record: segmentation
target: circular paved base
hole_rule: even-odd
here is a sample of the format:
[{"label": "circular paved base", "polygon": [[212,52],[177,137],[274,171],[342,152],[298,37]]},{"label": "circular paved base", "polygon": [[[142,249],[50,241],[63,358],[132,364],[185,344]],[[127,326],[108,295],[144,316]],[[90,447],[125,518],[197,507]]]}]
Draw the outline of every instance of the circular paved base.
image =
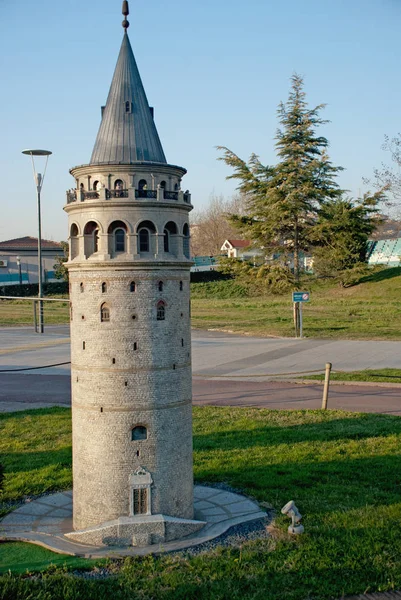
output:
[{"label": "circular paved base", "polygon": [[207,522],[205,526],[195,534],[187,537],[158,545],[143,547],[113,547],[81,545],[68,539],[65,534],[72,531],[72,490],[43,497],[26,503],[5,517],[0,523],[0,540],[25,541],[44,546],[56,552],[91,558],[114,556],[143,555],[156,552],[164,552],[183,549],[206,542],[222,534],[232,526],[265,517],[266,513],[260,509],[256,503],[241,495],[215,488],[202,486],[194,486],[195,519]]}]

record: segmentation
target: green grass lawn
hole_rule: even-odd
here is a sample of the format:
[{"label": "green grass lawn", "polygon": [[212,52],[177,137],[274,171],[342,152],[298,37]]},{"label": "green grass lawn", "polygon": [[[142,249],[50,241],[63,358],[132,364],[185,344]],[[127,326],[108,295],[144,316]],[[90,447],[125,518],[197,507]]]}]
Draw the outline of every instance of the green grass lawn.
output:
[{"label": "green grass lawn", "polygon": [[[11,571],[15,574],[23,574],[30,572],[49,570],[55,570],[55,568],[70,570],[71,569],[86,569],[96,562],[76,557],[54,553],[40,546],[19,542],[0,542],[0,573]],[[102,561],[97,561],[97,564]]]},{"label": "green grass lawn", "polygon": [[[304,337],[343,339],[380,339],[397,340],[401,339],[401,268],[390,268],[379,270],[373,270],[371,275],[362,278],[358,284],[348,288],[342,288],[332,281],[322,281],[310,276],[305,276],[302,286],[311,293],[311,301],[303,305]],[[251,297],[247,295],[249,291],[244,285],[232,280],[219,280],[212,282],[191,284],[192,306],[192,326],[201,329],[217,329],[222,331],[259,336],[294,336],[291,294]],[[25,300],[0,301],[0,325],[32,325],[32,302]],[[67,298],[65,303],[45,303],[45,323],[52,324],[69,322],[69,309]]]},{"label": "green grass lawn", "polygon": [[[347,372],[341,371],[338,372],[334,371],[331,374],[330,379],[336,381],[374,382],[397,383],[401,383],[401,369],[384,368],[386,369],[371,369]],[[318,380],[324,380],[325,376],[324,374],[318,374],[316,375],[307,375],[307,379]]]},{"label": "green grass lawn", "polygon": [[[166,600],[254,599],[261,600],[285,599],[295,600],[339,598],[343,595],[401,588],[401,419],[393,416],[332,411],[270,411],[261,409],[200,407],[194,409],[194,471],[197,482],[225,482],[258,500],[273,506],[277,513],[269,539],[245,542],[240,548],[221,548],[194,556],[181,555],[127,559],[114,565],[116,576],[104,581],[92,581],[72,577],[63,571],[52,568],[39,578],[27,578],[17,574],[5,574],[0,579],[0,599],[105,599],[111,597],[115,600],[132,598]],[[20,500],[30,494],[70,487],[71,447],[68,410],[57,408],[0,415],[0,446],[6,471],[3,504],[4,511],[8,510],[11,502]],[[304,516],[305,535],[294,538],[287,534],[288,519],[280,514],[280,507],[293,498]],[[25,569],[27,560],[22,547],[15,546],[14,563],[16,570]]]},{"label": "green grass lawn", "polygon": [[[0,300],[0,326],[12,326],[33,325],[33,303],[31,299],[27,299],[9,300]],[[67,297],[65,302],[54,302],[44,301],[44,322],[49,325],[69,323],[69,301]]]},{"label": "green grass lawn", "polygon": [[[401,268],[390,268],[373,273],[368,277],[364,277],[359,284],[349,288],[343,288],[329,281],[321,281],[310,277],[305,279],[303,283],[304,288],[311,292],[311,302],[303,304],[304,330],[304,337],[348,339],[401,339],[401,321],[399,317],[401,306]],[[192,326],[196,328],[218,330],[258,336],[294,336],[291,293],[262,297],[243,297],[243,289],[237,291],[232,281],[215,281],[217,282],[191,284],[192,302]]]}]

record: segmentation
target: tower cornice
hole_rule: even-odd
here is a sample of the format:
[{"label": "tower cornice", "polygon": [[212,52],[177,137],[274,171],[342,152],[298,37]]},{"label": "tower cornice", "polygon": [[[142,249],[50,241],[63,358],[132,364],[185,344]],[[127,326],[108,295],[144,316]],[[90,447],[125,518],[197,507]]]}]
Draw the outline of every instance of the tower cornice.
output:
[{"label": "tower cornice", "polygon": [[111,171],[125,173],[141,172],[148,173],[170,173],[179,177],[183,177],[187,172],[187,170],[181,166],[164,163],[142,161],[128,164],[124,163],[119,164],[113,163],[85,164],[79,165],[71,168],[69,172],[75,178],[89,174],[100,173],[108,173]]}]

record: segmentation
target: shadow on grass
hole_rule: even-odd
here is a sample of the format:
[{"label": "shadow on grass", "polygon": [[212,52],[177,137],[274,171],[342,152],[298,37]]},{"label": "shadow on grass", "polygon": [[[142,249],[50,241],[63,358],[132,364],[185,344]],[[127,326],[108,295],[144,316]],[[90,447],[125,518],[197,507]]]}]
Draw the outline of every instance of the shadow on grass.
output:
[{"label": "shadow on grass", "polygon": [[16,473],[30,471],[45,468],[49,466],[56,466],[63,468],[72,468],[72,447],[68,446],[61,449],[35,452],[8,453],[4,458],[3,462],[6,467],[6,472]]},{"label": "shadow on grass", "polygon": [[262,446],[266,447],[284,444],[295,444],[305,442],[316,442],[345,441],[359,440],[377,437],[386,437],[401,432],[401,419],[393,416],[364,414],[356,418],[344,418],[309,424],[282,426],[261,425],[256,428],[251,428],[246,431],[234,429],[228,424],[222,424],[218,431],[194,434],[194,450],[209,450],[214,449],[222,451],[244,449]]},{"label": "shadow on grass", "polygon": [[57,415],[55,414],[64,415],[71,414],[71,407],[66,407],[52,406],[54,407],[35,409],[29,409],[22,411],[10,412],[4,413],[0,413],[0,421],[15,420],[22,420],[28,417],[37,417],[51,415]]},{"label": "shadow on grass", "polygon": [[377,272],[363,277],[358,281],[358,284],[370,282],[376,283],[395,278],[401,276],[401,267],[391,267],[393,268],[384,269]]},{"label": "shadow on grass", "polygon": [[[221,460],[217,466],[215,461],[195,461],[195,480],[215,483],[223,481],[260,501],[273,501],[282,505],[293,497],[302,512],[314,514],[313,518],[340,510],[345,513],[356,509],[379,506],[388,506],[401,503],[401,456],[388,456],[351,459],[346,456],[342,459],[315,462],[303,460],[298,462],[295,455],[292,462],[268,464],[268,456],[265,464],[252,464],[254,459],[245,455],[241,458],[237,456],[231,459]],[[263,457],[259,457],[259,462],[264,463]]]}]

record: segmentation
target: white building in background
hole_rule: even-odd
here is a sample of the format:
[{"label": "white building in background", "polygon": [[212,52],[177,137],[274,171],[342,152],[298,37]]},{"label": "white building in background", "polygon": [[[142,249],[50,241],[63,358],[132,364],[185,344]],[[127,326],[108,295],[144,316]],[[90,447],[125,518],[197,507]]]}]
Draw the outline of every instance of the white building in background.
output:
[{"label": "white building in background", "polygon": [[[67,265],[70,277],[73,445],[73,509],[74,531],[66,535],[76,542],[93,544],[142,546],[161,543],[191,534],[205,524],[194,519],[192,449],[192,372],[191,368],[189,214],[192,209],[190,193],[181,191],[181,180],[186,172],[185,168],[167,163],[140,77],[127,33],[128,22],[125,18],[122,45],[90,162],[70,170],[76,187],[67,193],[66,210],[69,222],[70,257]],[[123,15],[128,15],[128,5],[123,2]],[[174,84],[169,93],[179,92]]]},{"label": "white building in background", "polygon": [[242,240],[226,239],[221,248],[221,251],[229,257],[234,258],[238,258],[244,260],[252,260],[258,257],[262,257],[263,253],[260,249],[251,247],[251,241],[247,240]]},{"label": "white building in background", "polygon": [[[29,236],[13,239],[0,242],[0,286],[13,285],[21,283],[38,283],[38,239]],[[41,239],[42,257],[43,281],[47,282],[58,281],[54,276],[54,266],[57,256],[64,256],[63,248],[59,242]]]}]

